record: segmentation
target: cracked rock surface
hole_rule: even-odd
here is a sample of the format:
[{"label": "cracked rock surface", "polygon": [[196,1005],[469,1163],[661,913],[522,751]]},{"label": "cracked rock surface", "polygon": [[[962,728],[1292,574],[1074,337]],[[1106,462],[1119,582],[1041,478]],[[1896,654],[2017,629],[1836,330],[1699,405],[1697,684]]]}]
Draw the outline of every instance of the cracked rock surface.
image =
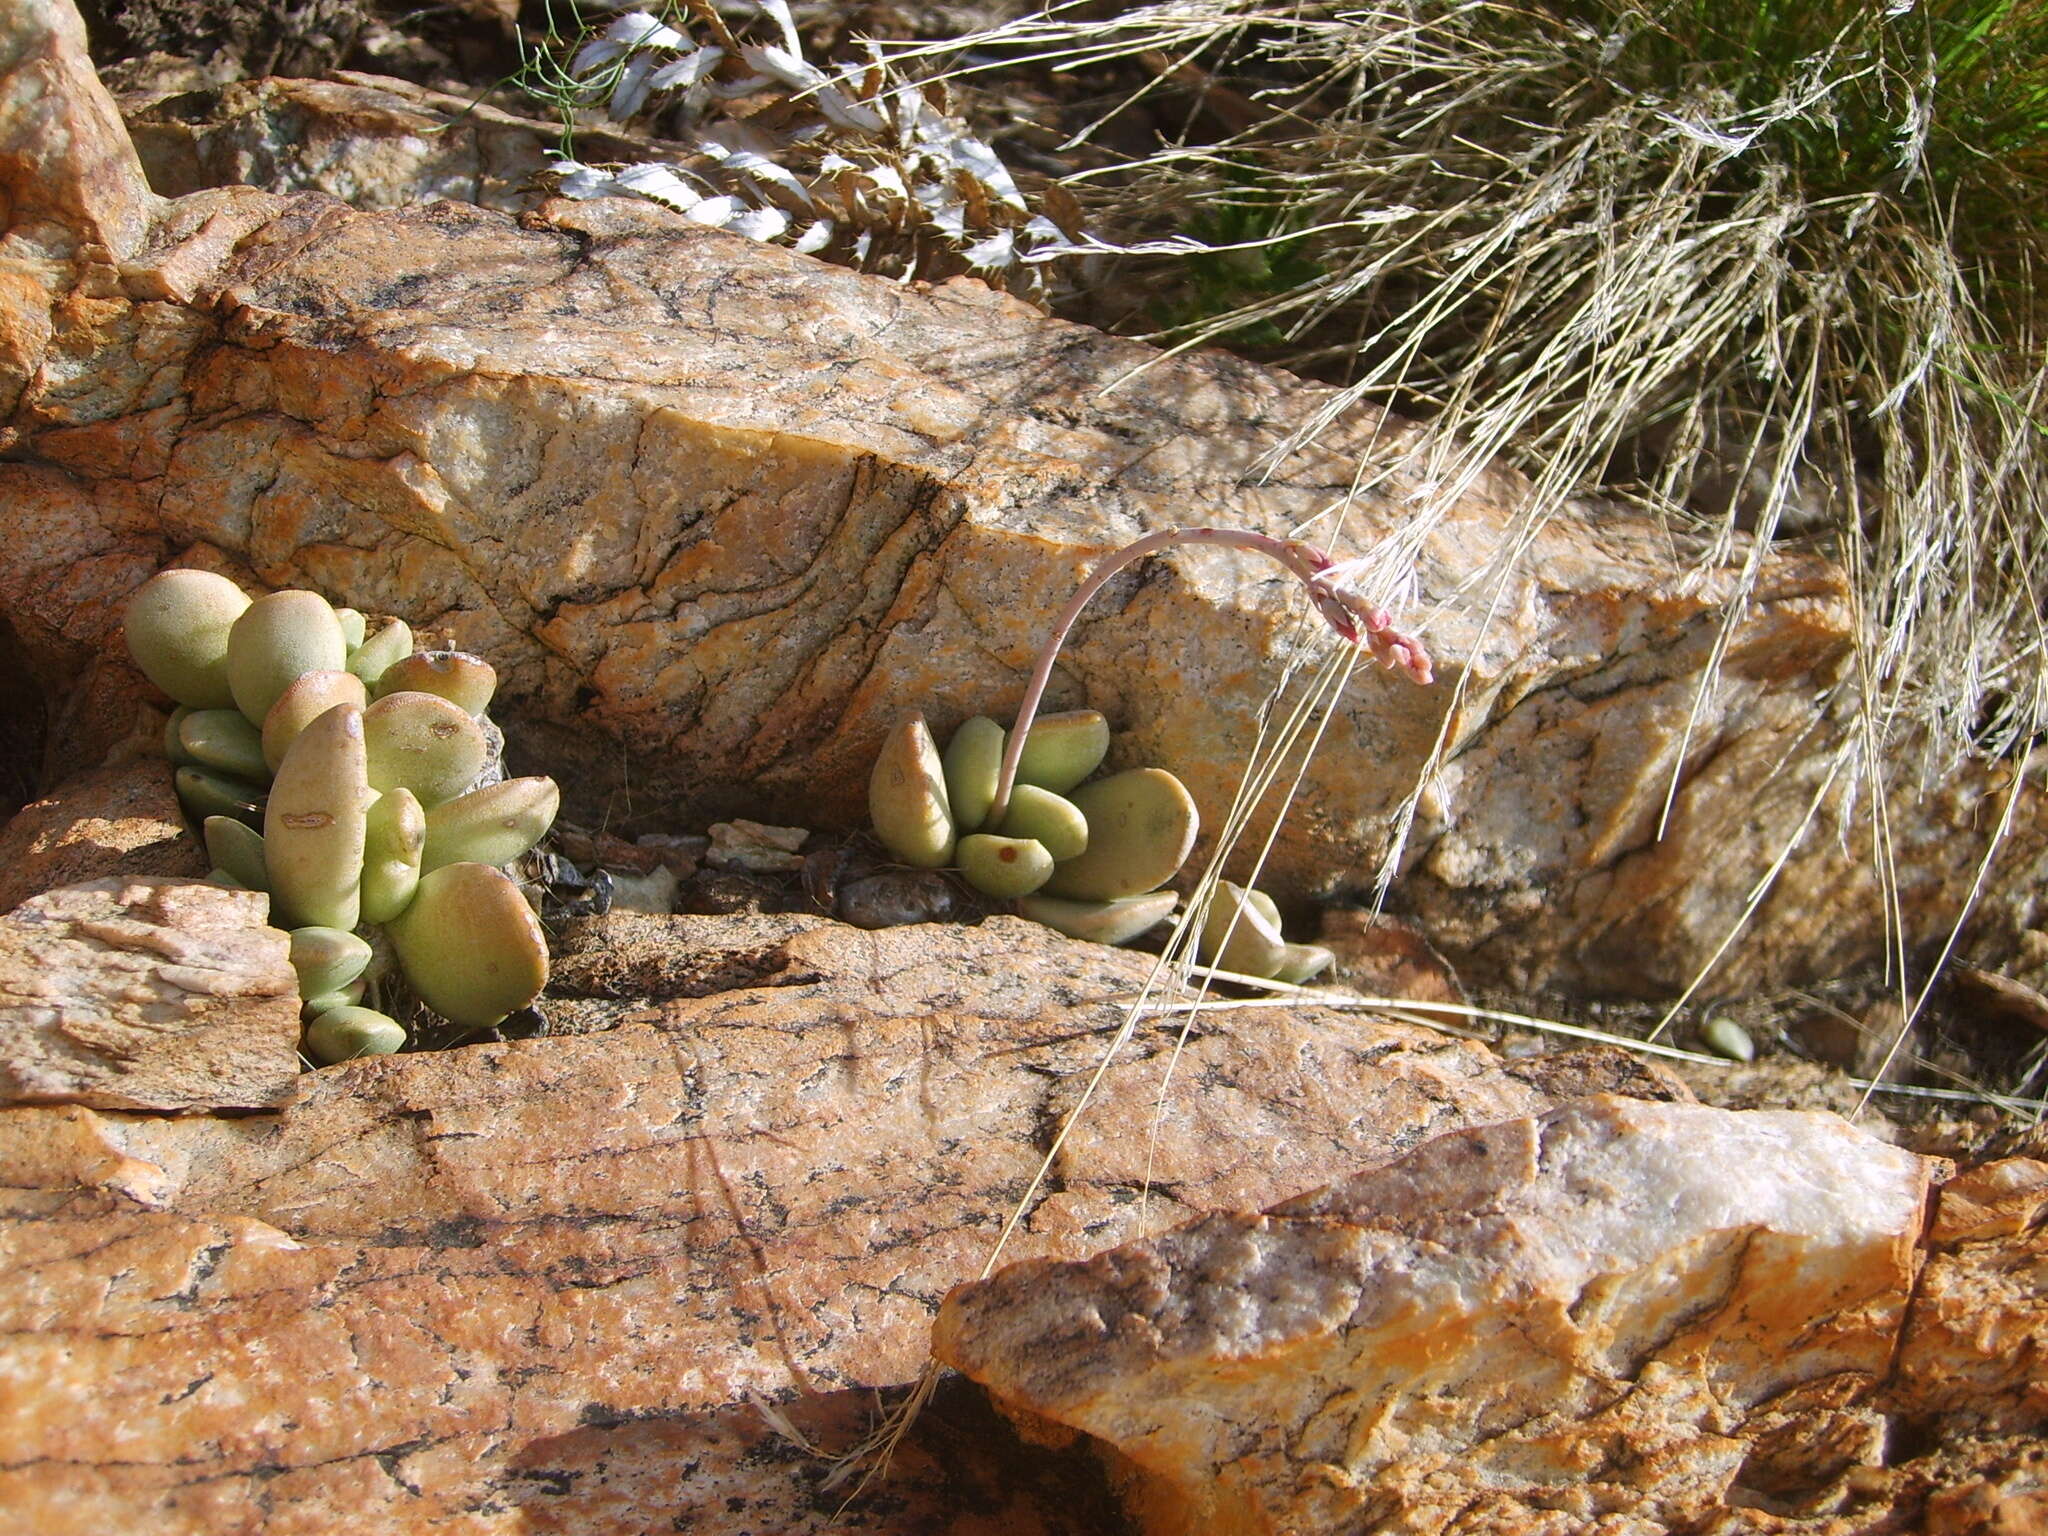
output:
[{"label": "cracked rock surface", "polygon": [[[1328,537],[1344,551],[1372,548],[1422,483],[1409,428],[1370,409],[1338,415],[1313,448],[1282,451],[1332,401],[1329,390],[1212,354],[1178,357],[1043,317],[970,281],[909,289],[693,226],[646,203],[547,204],[521,218],[461,203],[361,211],[316,193],[213,186],[162,204],[143,187],[133,148],[78,51],[63,0],[34,0],[0,22],[1,89],[61,94],[70,112],[54,140],[30,111],[5,118],[0,165],[17,210],[0,252],[0,498],[9,508],[0,597],[25,672],[57,696],[108,651],[123,598],[166,559],[192,557],[273,586],[304,585],[493,660],[508,716],[594,822],[616,787],[693,815],[854,826],[875,745],[903,708],[923,707],[937,729],[1015,704],[1044,622],[1108,548],[1191,517],[1289,533],[1385,470]],[[1852,621],[1841,571],[1811,554],[1770,551],[1724,649],[1718,688],[1701,692],[1737,567],[1693,573],[1662,532],[1610,509],[1579,507],[1520,548],[1524,481],[1483,475],[1415,557],[1417,620],[1446,680],[1429,691],[1377,674],[1353,681],[1268,866],[1281,895],[1367,886],[1447,711],[1452,760],[1419,800],[1402,892],[1465,973],[1506,983],[1668,994],[1717,950],[1763,869],[1806,830],[1728,961],[1745,988],[1836,972],[1881,953],[1883,918],[1841,762]],[[1097,706],[1117,727],[1115,765],[1170,764],[1218,822],[1301,618],[1299,595],[1258,560],[1204,549],[1152,561],[1120,578],[1084,620],[1052,684],[1051,707]],[[1963,774],[1889,818],[1907,940],[1943,933],[1970,890],[1989,777]],[[1983,933],[2026,923],[2048,844],[2036,791],[2029,788],[1976,909]],[[346,160],[338,144],[276,171],[279,188],[320,179]],[[357,80],[325,123],[372,111]]]},{"label": "cracked rock surface", "polygon": [[1973,1171],[1950,1185],[1922,1244],[1932,1163],[1870,1139],[1831,1116],[1589,1097],[1535,1117],[1443,1136],[1394,1162],[1255,1214],[1219,1214],[1081,1262],[1022,1262],[948,1296],[935,1333],[938,1355],[983,1384],[1042,1440],[1053,1426],[1095,1437],[1147,1533],[1813,1531],[2037,1529],[2048,1512],[2048,1465],[2034,1440],[2045,1420],[2048,1166],[2019,1159]]},{"label": "cracked rock surface", "polygon": [[269,926],[267,895],[174,878],[126,875],[69,885],[29,900],[0,917],[0,1103],[65,1102],[115,1109],[162,1110],[278,1107],[297,1097],[299,1077],[299,997],[286,934]]},{"label": "cracked rock surface", "polygon": [[[1069,942],[1021,919],[867,932],[814,918],[748,919],[673,918],[655,944],[693,947],[703,976],[728,949],[741,982],[707,996],[639,1003],[609,1032],[367,1060],[307,1075],[303,1100],[276,1115],[165,1120],[69,1107],[0,1110],[0,1420],[8,1430],[0,1503],[42,1536],[105,1531],[562,1530],[585,1536],[762,1531],[1103,1531],[1110,1518],[1042,1471],[989,1461],[1006,1438],[971,1399],[943,1399],[887,1484],[834,1525],[843,1494],[820,1489],[828,1461],[872,1425],[869,1388],[911,1382],[924,1362],[938,1298],[981,1268],[997,1230],[1149,967],[1148,958]],[[1538,1112],[1552,1101],[1477,1045],[1348,1012],[1305,1005],[1198,1029],[1153,1133],[1175,1023],[1142,1028],[1069,1145],[1015,1252],[1069,1257],[1154,1231],[1215,1205],[1261,1204],[1449,1129]]]}]

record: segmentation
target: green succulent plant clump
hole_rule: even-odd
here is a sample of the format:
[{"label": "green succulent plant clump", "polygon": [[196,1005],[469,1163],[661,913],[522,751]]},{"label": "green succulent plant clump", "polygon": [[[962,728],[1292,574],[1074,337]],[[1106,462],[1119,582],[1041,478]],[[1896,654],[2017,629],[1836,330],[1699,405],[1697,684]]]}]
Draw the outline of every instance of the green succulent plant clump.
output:
[{"label": "green succulent plant clump", "polygon": [[1136,937],[1173,912],[1178,896],[1161,888],[1177,872],[1194,843],[1200,820],[1191,795],[1174,775],[1158,768],[1133,769],[1090,780],[1108,752],[1109,728],[1101,713],[1087,710],[1044,716],[1031,727],[1031,740],[1021,755],[1014,788],[1000,817],[993,813],[1008,733],[988,716],[972,717],[956,730],[942,755],[922,715],[911,714],[890,731],[870,779],[870,812],[877,834],[893,857],[920,868],[956,867],[968,884],[997,900],[1014,900],[1023,914],[1074,937],[1119,944]]},{"label": "green succulent plant clump", "polygon": [[397,1051],[408,1037],[397,1019],[362,1002],[400,979],[423,1004],[459,1027],[487,1028],[538,997],[549,973],[544,935],[522,892],[503,868],[546,835],[560,802],[552,779],[496,777],[501,738],[485,714],[497,680],[490,663],[461,651],[416,652],[410,627],[392,618],[372,633],[364,616],[307,591],[277,591],[252,600],[224,576],[198,570],[165,570],[136,590],[125,615],[129,649],[141,670],[176,703],[164,736],[181,805],[200,823],[215,879],[268,893],[274,922],[291,932],[291,961],[299,978],[307,1054],[324,1063]]},{"label": "green succulent plant clump", "polygon": [[[1178,543],[1244,548],[1272,559],[1303,583],[1320,618],[1342,642],[1369,650],[1383,665],[1426,687],[1433,679],[1433,665],[1422,640],[1395,627],[1390,614],[1346,588],[1339,563],[1313,544],[1236,529],[1172,528],[1147,535],[1109,554],[1082,584],[1055,621],[1025,691],[1014,728],[1007,732],[992,718],[977,715],[958,727],[942,755],[922,714],[905,716],[886,737],[869,780],[870,817],[879,838],[896,859],[919,868],[955,867],[971,886],[1070,936],[1114,944],[1131,941],[1174,912],[1178,897],[1166,886],[1191,852],[1199,827],[1197,807],[1181,780],[1162,768],[1136,768],[1090,780],[1108,753],[1107,719],[1091,709],[1039,717],[1037,711],[1059,649],[1082,609],[1119,569]],[[1265,894],[1221,882],[1204,900],[1200,946],[1211,965],[1262,978],[1300,983],[1321,972],[1335,958],[1325,949],[1285,942],[1277,908]]]}]

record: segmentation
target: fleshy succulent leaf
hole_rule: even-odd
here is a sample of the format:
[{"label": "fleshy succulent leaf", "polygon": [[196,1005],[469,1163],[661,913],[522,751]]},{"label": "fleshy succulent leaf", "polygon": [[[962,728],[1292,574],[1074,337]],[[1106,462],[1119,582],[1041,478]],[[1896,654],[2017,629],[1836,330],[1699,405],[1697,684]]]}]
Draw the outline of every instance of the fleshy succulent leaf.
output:
[{"label": "fleshy succulent leaf", "polygon": [[1023,915],[1073,938],[1114,945],[1128,943],[1171,915],[1179,898],[1173,890],[1163,890],[1104,901],[1076,901],[1035,894],[1020,899],[1017,910]]},{"label": "fleshy succulent leaf", "polygon": [[227,673],[235,705],[251,722],[262,722],[277,699],[296,679],[310,671],[344,669],[347,650],[340,622],[325,599],[310,591],[288,590],[270,593],[252,602],[230,629],[227,650]]},{"label": "fleshy succulent leaf", "polygon": [[405,1031],[394,1019],[375,1010],[353,1005],[343,1005],[321,1014],[305,1029],[304,1044],[307,1054],[323,1064],[334,1064],[366,1056],[394,1054],[406,1043]]},{"label": "fleshy succulent leaf", "polygon": [[349,703],[333,707],[304,728],[287,752],[274,779],[264,817],[265,848],[275,919],[292,928],[312,924],[351,930],[359,919],[367,813],[371,798],[367,778],[364,712]]},{"label": "fleshy succulent leaf", "polygon": [[274,773],[290,745],[307,724],[336,705],[347,703],[361,709],[368,704],[367,690],[357,676],[343,670],[319,670],[305,673],[287,687],[262,720],[261,752],[270,772]]},{"label": "fleshy succulent leaf", "polygon": [[419,691],[446,698],[473,716],[482,716],[488,708],[497,685],[497,673],[490,663],[473,654],[453,650],[419,651],[393,662],[377,679],[377,697],[403,691]]},{"label": "fleshy succulent leaf", "polygon": [[1070,800],[1034,784],[1020,783],[1013,791],[1009,808],[998,831],[1005,836],[1033,839],[1043,844],[1055,861],[1076,858],[1086,850],[1089,834],[1086,816]]},{"label": "fleshy succulent leaf", "polygon": [[370,784],[382,793],[401,786],[411,790],[424,806],[433,806],[462,792],[474,782],[488,757],[488,744],[479,723],[458,705],[435,694],[405,691],[383,695],[361,713],[367,743]]},{"label": "fleshy succulent leaf", "polygon": [[956,831],[963,834],[980,830],[993,799],[1005,741],[1005,730],[989,716],[975,716],[963,722],[955,731],[946,748],[942,761],[949,806]]},{"label": "fleshy succulent leaf", "polygon": [[1287,943],[1283,958],[1272,979],[1296,985],[1305,984],[1321,974],[1335,963],[1336,955],[1323,945]]},{"label": "fleshy succulent leaf", "polygon": [[1042,887],[1053,872],[1054,862],[1046,848],[1035,840],[976,832],[959,840],[956,855],[960,871],[967,881],[988,896],[1004,900],[1025,896]]},{"label": "fleshy succulent leaf", "polygon": [[1175,776],[1161,768],[1137,768],[1082,785],[1070,797],[1089,827],[1089,842],[1084,853],[1057,866],[1044,894],[1073,900],[1102,901],[1140,894],[1161,887],[1179,868],[1194,844],[1200,818],[1190,794]]},{"label": "fleshy succulent leaf", "polygon": [[938,868],[951,862],[956,844],[941,759],[922,714],[912,714],[899,722],[884,741],[869,782],[870,815],[878,837],[895,858],[913,867]]},{"label": "fleshy succulent leaf", "polygon": [[163,735],[163,746],[165,755],[174,766],[190,765],[194,761],[184,747],[181,738],[182,724],[194,711],[188,706],[178,705],[171,713],[166,722]]},{"label": "fleshy succulent leaf", "polygon": [[1035,785],[1057,794],[1066,794],[1098,769],[1107,753],[1110,735],[1106,718],[1095,710],[1078,710],[1040,716],[1030,725],[1017,768],[1017,782]]},{"label": "fleshy succulent leaf", "polygon": [[423,875],[411,904],[386,926],[404,975],[427,1006],[460,1027],[486,1028],[534,1000],[546,983],[548,968],[545,941],[534,914],[515,883],[500,870],[477,862],[449,864]]},{"label": "fleshy succulent leaf", "polygon": [[1212,966],[1250,976],[1273,977],[1284,962],[1287,947],[1270,900],[1260,901],[1261,894],[1228,881],[1219,881],[1203,912],[1198,944],[1202,958]]},{"label": "fleshy succulent leaf", "polygon": [[412,653],[414,641],[413,633],[403,619],[392,618],[379,630],[365,639],[347,656],[345,669],[357,675],[373,691],[385,671],[399,660]]},{"label": "fleshy succulent leaf", "polygon": [[304,1020],[311,1021],[324,1014],[339,1008],[359,1004],[367,989],[365,981],[359,979],[339,989],[302,1000],[301,1015]]},{"label": "fleshy succulent leaf", "polygon": [[261,834],[242,820],[229,815],[211,815],[203,819],[202,834],[208,855],[214,866],[245,888],[268,891],[268,877],[264,859],[264,841]]},{"label": "fleshy succulent leaf", "polygon": [[337,607],[334,612],[342,629],[346,648],[351,654],[363,644],[366,635],[367,623],[365,615],[353,608]]},{"label": "fleshy succulent leaf", "polygon": [[261,786],[230,778],[196,766],[183,766],[175,770],[174,784],[179,800],[189,815],[202,822],[210,816],[223,815],[258,824],[264,815],[267,792]]},{"label": "fleshy succulent leaf", "polygon": [[318,925],[307,925],[291,930],[289,959],[298,977],[300,994],[304,999],[337,991],[358,979],[369,965],[373,952],[369,943],[352,932]]},{"label": "fleshy succulent leaf", "polygon": [[272,768],[264,760],[261,738],[253,725],[235,708],[186,711],[180,724],[177,738],[185,756],[191,762],[231,778],[260,783],[268,778]]},{"label": "fleshy succulent leaf", "polygon": [[545,777],[523,777],[485,786],[430,808],[425,817],[426,834],[422,868],[428,870],[463,861],[503,866],[528,851],[547,833],[559,808],[560,796],[555,780]]},{"label": "fleshy succulent leaf", "polygon": [[367,812],[361,898],[361,920],[385,924],[400,913],[413,898],[422,870],[427,828],[426,814],[416,796],[401,786],[378,796]]},{"label": "fleshy succulent leaf", "polygon": [[227,662],[229,631],[250,605],[250,599],[231,580],[211,572],[181,569],[161,572],[140,587],[130,599],[123,618],[130,653],[146,676],[176,702],[197,709],[229,707],[235,702],[229,680]]}]

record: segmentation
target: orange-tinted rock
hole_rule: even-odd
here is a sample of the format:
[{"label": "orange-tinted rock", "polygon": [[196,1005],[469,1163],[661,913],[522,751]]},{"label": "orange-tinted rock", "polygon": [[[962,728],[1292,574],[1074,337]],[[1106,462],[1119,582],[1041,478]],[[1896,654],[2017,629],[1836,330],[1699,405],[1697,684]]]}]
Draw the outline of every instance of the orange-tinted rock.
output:
[{"label": "orange-tinted rock", "polygon": [[298,1084],[299,997],[285,934],[267,925],[268,897],[191,880],[127,875],[66,886],[27,900],[0,919],[0,1103],[74,1103],[106,1108],[156,1110],[277,1107],[295,1098]]},{"label": "orange-tinted rock", "polygon": [[[970,281],[911,289],[697,227],[646,202],[550,203],[523,220],[456,204],[360,213],[320,197],[221,188],[175,205],[111,278],[0,295],[0,358],[23,358],[9,430],[32,463],[0,465],[10,536],[0,557],[0,615],[29,638],[106,636],[107,601],[143,578],[129,566],[205,539],[275,586],[303,584],[489,658],[513,723],[593,825],[617,791],[677,804],[700,824],[731,816],[832,829],[858,825],[874,749],[897,714],[921,707],[942,736],[963,717],[1012,708],[1046,621],[1110,547],[1191,517],[1284,533],[1311,524],[1364,475],[1377,488],[1347,501],[1345,552],[1372,547],[1422,491],[1414,431],[1372,409],[1338,410],[1330,390],[1213,354],[1176,357],[1043,317]],[[1526,481],[1505,470],[1479,477],[1416,554],[1417,603],[1443,682],[1427,691],[1374,671],[1354,680],[1262,878],[1280,897],[1369,887],[1456,694],[1449,760],[1417,802],[1402,899],[1464,974],[1494,982],[1668,995],[1720,950],[1761,874],[1805,831],[1726,963],[1745,989],[1839,971],[1883,954],[1887,910],[1840,755],[1856,724],[1837,700],[1856,630],[1841,569],[1805,553],[1767,552],[1727,636],[1721,630],[1747,549],[1712,571],[1690,570],[1660,530],[1611,506],[1573,506],[1523,545]],[[1255,556],[1209,549],[1174,553],[1110,584],[1056,671],[1050,705],[1099,707],[1117,730],[1112,766],[1168,766],[1218,825],[1301,620],[1302,596]],[[1910,944],[1942,934],[1971,896],[1994,770],[1957,772],[1923,803],[1891,807],[1891,863]],[[2048,869],[2048,814],[2029,788],[1973,912],[1981,932],[2012,926]],[[128,228],[151,203],[135,186],[88,206],[49,182],[78,169],[20,139],[0,143],[0,170],[87,229]],[[54,520],[95,564],[71,577],[49,557]],[[34,0],[20,32],[58,34],[59,0]],[[1281,451],[1327,412],[1314,447]],[[99,172],[133,168],[124,143]]]},{"label": "orange-tinted rock", "polygon": [[[832,1454],[868,1427],[869,1387],[910,1382],[922,1367],[939,1296],[980,1269],[1000,1224],[1150,965],[1146,957],[1071,943],[1020,919],[870,933],[815,919],[634,919],[622,929],[620,967],[649,995],[687,991],[731,947],[735,986],[704,998],[617,1005],[644,1022],[607,1033],[367,1060],[308,1074],[304,1100],[275,1116],[171,1121],[67,1109],[0,1112],[1,1193],[0,1408],[13,1445],[0,1472],[0,1502],[43,1536],[114,1530],[573,1530],[578,1536],[828,1530],[843,1495],[819,1490],[827,1463],[780,1439],[753,1394]],[[1153,1147],[1154,1108],[1176,1030],[1144,1027],[1065,1151],[1016,1252],[1070,1256],[1166,1226],[1214,1203],[1259,1203],[1447,1128],[1533,1112],[1546,1102],[1475,1045],[1312,1006],[1236,1017],[1191,1039]],[[1036,1498],[947,1444],[1001,1437],[944,1404],[894,1480],[853,1512],[854,1530],[971,1532]],[[1032,1515],[1047,1530],[1088,1530],[1054,1500]],[[663,976],[655,961],[694,953],[695,965]]]},{"label": "orange-tinted rock", "polygon": [[66,782],[57,792],[24,808],[0,830],[0,913],[29,898],[62,885],[116,875],[203,876],[208,868],[203,846],[188,828],[173,791],[170,766],[160,759],[141,759],[95,771]]},{"label": "orange-tinted rock", "polygon": [[1903,1412],[1959,1419],[1993,1433],[2038,1435],[2048,1427],[2048,1220],[2048,1163],[2009,1157],[1969,1171],[1943,1188],[1930,1236],[1932,1247],[1901,1348],[1895,1392]]},{"label": "orange-tinted rock", "polygon": [[1368,1529],[1488,1531],[1669,1529],[1694,1525],[1727,1508],[1808,1496],[1884,1455],[1882,1417],[1852,1405],[1886,1374],[1912,1286],[1929,1165],[1825,1116],[1593,1098],[1521,1121],[1441,1137],[1394,1163],[1255,1215],[1219,1215],[1081,1263],[1024,1262],[949,1295],[934,1336],[937,1353],[1009,1403],[1096,1437],[1114,1450],[1135,1513],[1148,1533],[1306,1533]]}]

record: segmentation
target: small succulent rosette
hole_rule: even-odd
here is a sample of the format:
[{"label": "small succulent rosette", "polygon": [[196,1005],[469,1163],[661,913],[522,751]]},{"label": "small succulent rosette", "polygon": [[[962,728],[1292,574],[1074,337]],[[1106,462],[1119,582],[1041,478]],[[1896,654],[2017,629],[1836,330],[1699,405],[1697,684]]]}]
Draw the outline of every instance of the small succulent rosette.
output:
[{"label": "small succulent rosette", "polygon": [[215,878],[270,894],[274,922],[289,929],[307,1026],[304,1049],[322,1063],[399,1050],[407,1038],[401,1024],[361,1000],[399,977],[427,1007],[462,1028],[486,1028],[533,1001],[548,979],[546,941],[525,897],[503,868],[547,834],[560,796],[551,778],[502,778],[502,738],[485,714],[496,686],[496,671],[482,658],[455,651],[415,652],[410,627],[393,618],[371,633],[364,616],[307,591],[277,591],[253,600],[217,573],[181,569],[162,572],[138,589],[125,612],[129,649],[142,671],[176,703],[164,739],[182,805],[201,825]]},{"label": "small succulent rosette", "polygon": [[[958,726],[942,755],[922,714],[908,715],[887,736],[870,779],[870,815],[877,835],[896,860],[918,868],[953,868],[973,888],[1071,937],[1118,945],[1137,938],[1174,912],[1178,893],[1166,887],[1189,855],[1200,827],[1197,807],[1184,785],[1169,771],[1145,766],[1091,779],[1105,759],[1111,735],[1104,715],[1085,710],[1040,716],[1030,725],[1006,807],[993,818],[1008,733],[994,719],[978,715]],[[1277,907],[1267,895],[1221,881],[1204,903],[1199,952],[1209,965],[1244,976],[1303,983],[1321,972],[1334,958],[1327,949],[1284,941]]]}]

